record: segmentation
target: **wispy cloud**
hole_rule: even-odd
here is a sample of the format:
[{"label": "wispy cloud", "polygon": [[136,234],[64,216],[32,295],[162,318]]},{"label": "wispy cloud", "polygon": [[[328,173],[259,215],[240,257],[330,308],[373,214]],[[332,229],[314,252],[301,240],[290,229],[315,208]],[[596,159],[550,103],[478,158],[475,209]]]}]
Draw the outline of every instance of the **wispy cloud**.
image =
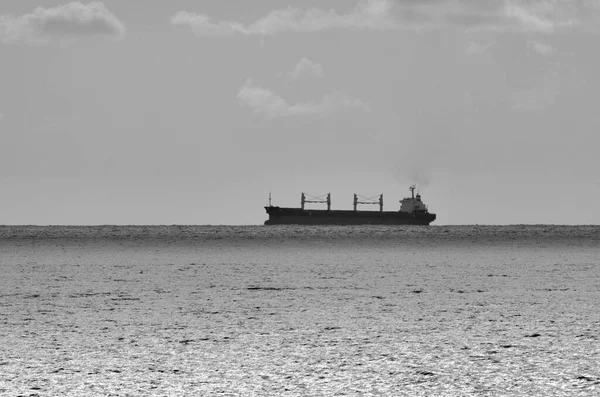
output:
[{"label": "wispy cloud", "polygon": [[482,44],[474,41],[473,41],[468,44],[468,45],[465,51],[468,54],[481,54],[488,50],[488,46]]},{"label": "wispy cloud", "polygon": [[538,54],[547,56],[552,55],[556,53],[556,49],[552,46],[538,41],[532,41],[529,43],[532,49]]},{"label": "wispy cloud", "polygon": [[433,29],[451,26],[469,29],[503,31],[552,33],[558,30],[587,24],[598,25],[600,21],[600,6],[596,0],[405,0],[361,0],[352,8],[344,12],[331,9],[311,8],[303,9],[290,7],[286,9],[274,10],[258,20],[248,23],[241,21],[216,21],[204,14],[185,11],[180,11],[172,17],[171,22],[175,25],[189,26],[198,36],[227,36],[236,34],[265,36],[285,32],[314,32],[338,28],[372,30],[415,29]]},{"label": "wispy cloud", "polygon": [[528,8],[520,4],[516,4],[511,2],[506,2],[505,9],[506,18],[513,20],[526,30],[531,31],[536,31],[549,33],[554,31],[559,22],[557,19],[553,20],[548,16],[544,16],[540,11],[536,12],[535,8]]},{"label": "wispy cloud", "polygon": [[238,101],[243,105],[249,107],[254,113],[263,115],[266,119],[272,119],[280,117],[284,117],[304,115],[322,115],[346,108],[350,108],[359,109],[368,112],[370,111],[368,105],[359,99],[350,97],[340,93],[337,93],[324,96],[319,102],[304,102],[292,104],[275,92],[255,84],[252,79],[248,79],[238,92],[237,97]]},{"label": "wispy cloud", "polygon": [[308,74],[318,77],[324,77],[324,70],[321,64],[312,61],[305,57],[303,57],[296,65],[293,70],[287,73],[287,76],[293,80],[297,80],[302,76]]},{"label": "wispy cloud", "polygon": [[309,8],[303,9],[289,7],[285,9],[271,11],[265,16],[249,24],[236,21],[214,21],[207,15],[183,11],[177,13],[170,19],[173,25],[189,25],[198,36],[224,36],[236,34],[251,35],[272,35],[283,32],[314,32],[337,28],[383,30],[397,27],[391,16],[390,12],[394,4],[389,0],[363,0],[347,12],[338,12],[332,9]]},{"label": "wispy cloud", "polygon": [[23,41],[33,43],[44,43],[56,39],[74,38],[94,36],[103,36],[118,39],[124,38],[126,34],[125,25],[114,14],[110,12],[102,2],[92,2],[85,4],[77,1],[49,8],[38,7],[31,13],[20,16],[0,15],[0,40],[7,42]]},{"label": "wispy cloud", "polygon": [[478,29],[498,31],[552,33],[558,30],[581,25],[584,21],[584,16],[594,14],[598,17],[600,12],[595,0],[485,0],[481,1],[467,0],[428,0],[424,1],[410,0],[394,0],[395,4],[404,12],[405,20],[409,20],[408,16],[414,15],[413,21],[424,26],[437,27],[449,25],[471,29]]}]

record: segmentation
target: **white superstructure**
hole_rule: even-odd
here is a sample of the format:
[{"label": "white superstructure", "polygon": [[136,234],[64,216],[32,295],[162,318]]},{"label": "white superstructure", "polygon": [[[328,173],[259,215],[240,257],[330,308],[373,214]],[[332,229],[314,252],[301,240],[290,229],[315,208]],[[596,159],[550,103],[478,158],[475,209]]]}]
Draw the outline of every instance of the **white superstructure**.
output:
[{"label": "white superstructure", "polygon": [[400,212],[414,213],[417,212],[428,212],[427,206],[423,202],[422,203],[420,193],[415,196],[414,191],[417,187],[414,185],[410,187],[412,197],[400,200],[401,205]]}]

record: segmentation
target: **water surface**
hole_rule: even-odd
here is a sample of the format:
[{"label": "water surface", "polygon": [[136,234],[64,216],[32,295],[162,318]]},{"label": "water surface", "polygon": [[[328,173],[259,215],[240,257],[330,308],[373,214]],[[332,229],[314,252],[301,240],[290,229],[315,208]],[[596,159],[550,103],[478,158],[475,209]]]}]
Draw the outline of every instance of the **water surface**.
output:
[{"label": "water surface", "polygon": [[66,227],[0,226],[0,394],[11,396],[243,395],[310,396],[339,395],[508,395],[592,395],[600,389],[600,227],[594,226],[520,226],[341,227],[289,226],[126,226]]}]

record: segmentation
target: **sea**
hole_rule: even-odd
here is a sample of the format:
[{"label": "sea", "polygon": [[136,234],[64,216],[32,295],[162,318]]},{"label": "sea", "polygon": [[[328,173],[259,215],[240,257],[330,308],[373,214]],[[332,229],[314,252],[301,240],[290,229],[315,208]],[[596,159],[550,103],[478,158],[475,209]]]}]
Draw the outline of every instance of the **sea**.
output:
[{"label": "sea", "polygon": [[513,225],[500,226],[169,226],[0,226],[0,396],[600,396],[600,226]]}]

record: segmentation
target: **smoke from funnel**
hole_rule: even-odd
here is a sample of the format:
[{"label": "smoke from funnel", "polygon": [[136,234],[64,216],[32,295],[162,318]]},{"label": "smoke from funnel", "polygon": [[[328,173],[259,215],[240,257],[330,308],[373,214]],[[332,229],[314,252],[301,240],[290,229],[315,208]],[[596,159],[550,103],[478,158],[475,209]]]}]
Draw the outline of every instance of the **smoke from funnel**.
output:
[{"label": "smoke from funnel", "polygon": [[428,170],[423,169],[415,168],[410,171],[410,178],[413,184],[417,185],[417,191],[422,191],[428,187],[431,182],[431,175]]},{"label": "smoke from funnel", "polygon": [[394,176],[398,183],[401,184],[403,189],[408,189],[409,186],[416,185],[418,193],[426,189],[430,184],[432,180],[430,171],[424,167],[410,166],[406,168],[397,168],[394,173]]}]

